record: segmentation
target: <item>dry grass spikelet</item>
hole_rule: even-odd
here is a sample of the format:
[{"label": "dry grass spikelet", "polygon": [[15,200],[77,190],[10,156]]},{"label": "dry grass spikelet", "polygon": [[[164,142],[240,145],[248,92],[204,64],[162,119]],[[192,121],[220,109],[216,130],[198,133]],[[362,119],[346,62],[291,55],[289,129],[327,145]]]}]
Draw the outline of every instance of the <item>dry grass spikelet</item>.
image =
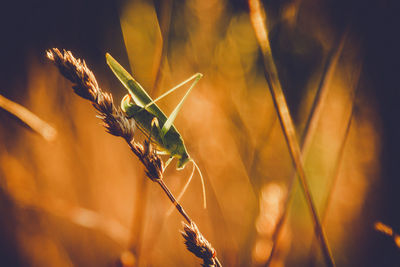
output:
[{"label": "dry grass spikelet", "polygon": [[164,167],[161,159],[152,149],[150,143],[145,141],[143,145],[133,141],[135,125],[134,120],[126,117],[120,107],[114,105],[112,95],[101,90],[93,73],[87,66],[84,60],[76,59],[70,51],[63,50],[63,54],[57,47],[47,51],[47,56],[58,68],[61,74],[73,83],[74,92],[78,95],[90,101],[99,114],[96,116],[102,120],[107,132],[115,136],[119,136],[125,139],[132,151],[144,165],[146,169],[146,175],[153,181],[162,180]]},{"label": "dry grass spikelet", "polygon": [[197,226],[193,221],[190,225],[184,223],[184,231],[182,234],[185,240],[185,244],[188,250],[194,254],[194,255],[203,260],[203,266],[217,266],[216,257],[216,251],[212,246],[203,236],[200,232]]},{"label": "dry grass spikelet", "polygon": [[129,142],[133,139],[135,124],[133,119],[129,119],[125,117],[122,110],[114,105],[112,95],[101,90],[94,75],[87,66],[84,60],[76,59],[70,51],[63,50],[63,54],[58,48],[54,48],[47,51],[47,56],[58,68],[61,74],[73,83],[74,92],[81,97],[91,101],[98,113],[98,117],[102,120],[107,132],[113,135],[122,137]]},{"label": "dry grass spikelet", "polygon": [[144,141],[144,145],[138,144],[140,143],[133,142],[130,146],[131,149],[143,164],[145,166],[146,170],[145,169],[146,174],[152,181],[156,182],[157,180],[161,180],[163,177],[164,165],[162,160],[157,154],[152,151],[151,145],[148,141]]}]

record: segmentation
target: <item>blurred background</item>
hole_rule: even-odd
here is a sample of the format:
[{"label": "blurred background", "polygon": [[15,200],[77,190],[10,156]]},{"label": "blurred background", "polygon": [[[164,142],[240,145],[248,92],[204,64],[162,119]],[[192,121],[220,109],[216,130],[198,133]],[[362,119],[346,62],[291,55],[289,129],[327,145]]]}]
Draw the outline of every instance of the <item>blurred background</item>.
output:
[{"label": "blurred background", "polygon": [[[313,232],[313,223],[303,195],[296,182],[292,183],[294,170],[266,81],[262,55],[250,20],[248,2],[243,0],[87,1],[10,1],[3,3],[0,13],[1,52],[0,94],[26,107],[54,128],[57,133],[46,139],[33,131],[19,119],[4,110],[0,109],[0,266],[117,266],[122,262],[127,266],[199,266],[201,262],[186,250],[180,232],[182,218],[175,212],[167,218],[170,202],[159,188],[144,176],[142,166],[123,141],[106,133],[90,104],[73,93],[71,85],[45,57],[45,50],[54,47],[71,50],[76,57],[83,58],[94,73],[102,89],[113,94],[115,104],[119,102],[126,91],[106,66],[104,54],[109,51],[155,97],[197,72],[205,74],[185,103],[174,124],[183,136],[189,152],[199,165],[205,177],[208,209],[202,209],[200,180],[194,179],[181,203],[216,250],[223,266],[265,266],[275,245],[271,266],[325,266]],[[394,238],[400,231],[398,158],[400,129],[397,80],[399,67],[397,34],[399,23],[398,10],[391,1],[348,1],[282,0],[263,1],[272,51],[303,152],[307,178],[336,261],[338,266],[400,266],[400,252]],[[165,181],[176,194],[183,186],[191,170],[176,171],[173,163],[165,175]],[[187,89],[183,88],[160,102],[159,106],[169,115]],[[282,213],[286,218],[279,239],[273,235]],[[392,227],[384,234],[373,227],[377,221]],[[286,195],[292,195],[292,201],[285,207]]]}]

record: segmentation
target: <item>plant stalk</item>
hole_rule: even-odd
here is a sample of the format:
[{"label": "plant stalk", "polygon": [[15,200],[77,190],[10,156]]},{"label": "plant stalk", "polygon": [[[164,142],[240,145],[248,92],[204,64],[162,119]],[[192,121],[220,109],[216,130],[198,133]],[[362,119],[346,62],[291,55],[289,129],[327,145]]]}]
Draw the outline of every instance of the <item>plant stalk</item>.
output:
[{"label": "plant stalk", "polygon": [[265,77],[271,93],[273,101],[284,136],[294,165],[296,169],[300,184],[313,219],[315,233],[318,238],[327,266],[331,267],[335,267],[334,259],[327,240],[326,235],[320,221],[309,187],[305,174],[304,167],[298,142],[297,141],[295,130],[284,95],[279,80],[276,67],[273,58],[268,37],[268,33],[265,24],[265,15],[261,11],[261,4],[259,0],[249,0],[250,15],[253,27],[263,55],[265,70]]}]

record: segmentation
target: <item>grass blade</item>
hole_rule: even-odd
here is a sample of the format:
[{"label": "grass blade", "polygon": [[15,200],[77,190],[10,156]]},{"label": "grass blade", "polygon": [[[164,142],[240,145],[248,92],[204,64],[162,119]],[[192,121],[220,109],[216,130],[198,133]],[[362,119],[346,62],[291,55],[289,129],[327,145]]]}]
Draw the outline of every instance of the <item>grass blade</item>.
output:
[{"label": "grass blade", "polygon": [[26,108],[8,99],[1,95],[0,96],[0,107],[13,115],[19,119],[28,126],[35,132],[42,136],[45,140],[50,141],[54,140],[56,136],[57,132],[54,128],[44,121],[37,116]]},{"label": "grass blade", "polygon": [[273,59],[265,23],[265,16],[261,10],[261,3],[257,0],[249,0],[250,14],[251,19],[263,56],[266,72],[265,70],[265,75],[273,100],[285,139],[287,143],[290,154],[298,175],[300,184],[306,199],[306,201],[311,213],[314,225],[315,233],[319,240],[321,248],[323,252],[326,263],[329,266],[335,266],[334,260],[325,235],[324,230],[320,222],[314,202],[307,181],[299,145],[296,139],[296,135],[295,130],[289,111],[279,80],[275,64]]},{"label": "grass blade", "polygon": [[[307,158],[309,147],[312,139],[313,139],[317,124],[319,120],[321,112],[325,103],[331,78],[332,79],[334,71],[335,70],[347,36],[347,32],[345,32],[339,42],[330,53],[324,67],[322,75],[312,107],[302,135],[301,148],[302,157]],[[284,203],[284,207],[273,234],[273,244],[269,260],[267,262],[266,266],[269,266],[272,259],[277,248],[278,240],[284,224],[292,198],[295,195],[296,189],[295,185],[296,173],[294,173],[289,183],[287,196]]]},{"label": "grass blade", "polygon": [[[156,39],[155,52],[153,59],[151,78],[151,94],[156,95],[159,90],[159,86],[163,79],[163,67],[166,57],[170,24],[173,0],[167,0],[161,2],[160,15],[157,17],[158,21],[158,26],[161,32],[161,39]],[[135,202],[135,211],[133,218],[131,229],[132,229],[129,246],[131,251],[137,258],[139,262],[138,263],[146,261],[145,255],[141,255],[142,240],[142,235],[144,224],[148,191],[148,184],[146,180],[146,175],[144,175],[139,181],[137,186]],[[120,22],[122,30],[122,34],[124,35],[126,49],[131,67],[133,63],[131,59],[128,47],[131,45],[125,35],[129,33],[124,30],[123,25],[124,25],[122,16],[120,16]]]},{"label": "grass blade", "polygon": [[[354,119],[355,111],[355,101],[359,88],[358,82],[361,71],[359,70],[355,77],[355,88],[352,94],[351,99],[351,105],[350,109],[351,109],[345,130],[343,136],[342,141],[339,148],[334,165],[332,178],[331,183],[328,187],[328,191],[326,199],[323,202],[321,206],[321,221],[324,226],[325,222],[331,202],[336,185],[340,173],[340,169],[342,162],[343,157],[348,139],[352,123]],[[313,239],[311,244],[310,251],[310,255],[309,260],[310,258],[309,266],[315,266],[315,257],[312,257],[313,252],[312,252],[315,247],[315,239]]]}]

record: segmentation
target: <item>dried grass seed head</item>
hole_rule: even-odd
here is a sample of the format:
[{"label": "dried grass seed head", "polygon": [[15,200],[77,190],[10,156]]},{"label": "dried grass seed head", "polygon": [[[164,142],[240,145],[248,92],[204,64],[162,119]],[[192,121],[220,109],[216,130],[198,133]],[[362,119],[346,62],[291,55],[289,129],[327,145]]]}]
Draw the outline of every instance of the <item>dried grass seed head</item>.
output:
[{"label": "dried grass seed head", "polygon": [[93,105],[98,112],[98,117],[103,120],[103,124],[109,134],[120,136],[130,142],[133,140],[135,125],[134,120],[126,118],[122,110],[114,105],[112,95],[104,92],[99,87],[97,81],[93,73],[87,66],[84,60],[76,59],[70,51],[63,50],[62,54],[59,49],[54,48],[47,51],[47,56],[58,68],[61,74],[73,83],[74,92],[78,95],[92,102]]},{"label": "dried grass seed head", "polygon": [[100,92],[97,81],[94,75],[87,66],[84,60],[76,59],[70,51],[63,50],[63,54],[58,48],[54,48],[47,51],[47,57],[51,60],[55,62],[59,69],[62,75],[74,83],[73,88],[76,94],[88,100],[92,101],[96,101],[96,97]]},{"label": "dried grass seed head", "polygon": [[162,160],[159,155],[156,154],[151,148],[151,144],[147,141],[145,140],[143,145],[134,142],[131,146],[132,151],[136,154],[141,162],[142,162],[146,169],[145,171],[147,176],[153,181],[161,180],[163,177],[164,165]]},{"label": "dried grass seed head", "polygon": [[139,158],[146,168],[146,174],[151,180],[155,181],[162,178],[162,174],[164,169],[163,163],[160,157],[152,151],[150,143],[145,142],[143,146],[134,142],[132,143],[135,127],[135,121],[126,117],[121,108],[114,105],[112,95],[104,92],[100,89],[94,75],[83,60],[76,59],[70,51],[63,50],[63,54],[56,48],[47,51],[47,57],[54,62],[64,76],[72,82],[75,93],[84,98],[91,101],[93,105],[98,112],[98,117],[102,120],[107,132],[115,136],[122,136],[130,145],[132,150]]},{"label": "dried grass seed head", "polygon": [[203,236],[200,232],[197,226],[193,221],[190,225],[184,223],[184,231],[182,234],[185,240],[185,244],[188,250],[198,257],[204,260],[203,266],[215,265],[215,261],[216,253],[215,249],[212,246]]}]

